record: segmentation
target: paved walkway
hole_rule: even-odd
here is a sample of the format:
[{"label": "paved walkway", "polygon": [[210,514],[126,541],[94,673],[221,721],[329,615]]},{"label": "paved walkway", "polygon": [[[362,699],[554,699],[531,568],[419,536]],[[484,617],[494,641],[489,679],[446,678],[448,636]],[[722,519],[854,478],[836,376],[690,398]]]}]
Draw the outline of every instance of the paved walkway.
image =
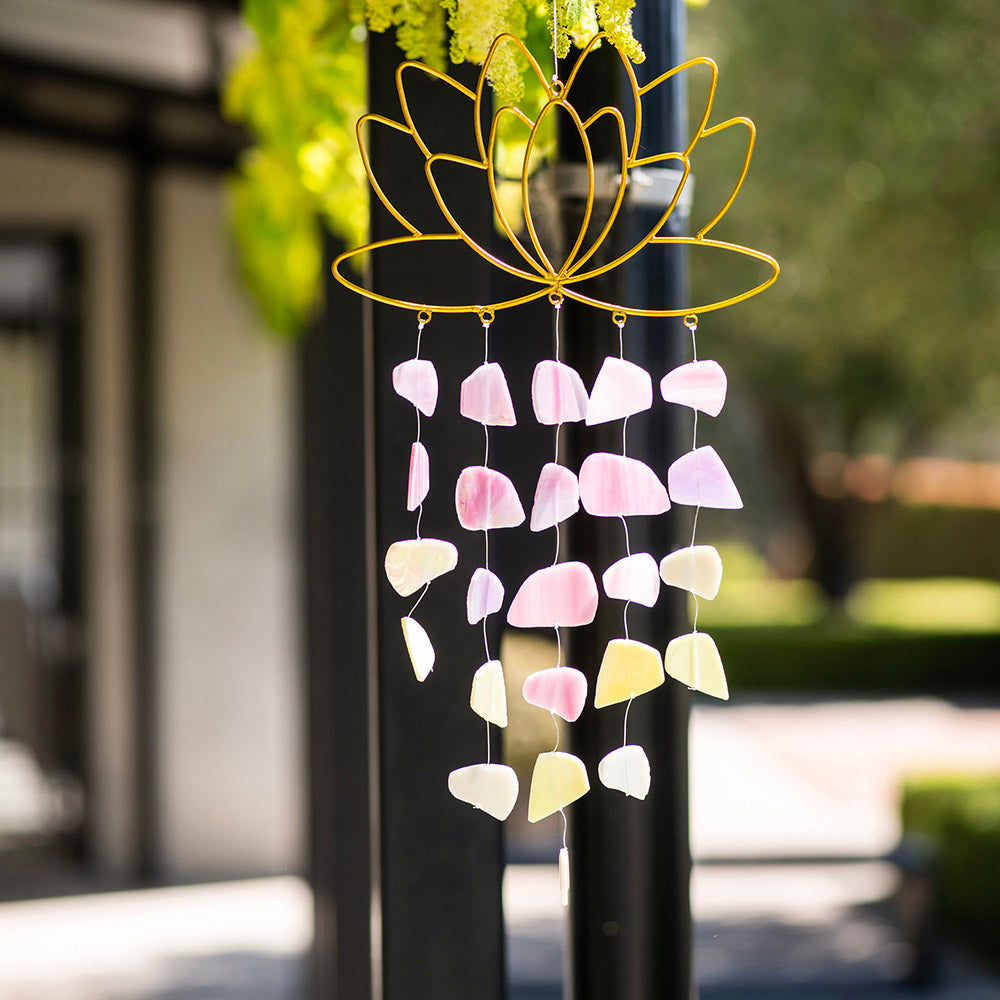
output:
[{"label": "paved walkway", "polygon": [[[770,864],[774,856],[870,858],[891,848],[897,837],[895,792],[900,774],[929,767],[1000,768],[1000,708],[918,701],[755,703],[696,707],[692,722],[692,839],[700,859],[691,890],[696,922],[696,963],[703,1000],[1000,1000],[1000,981],[957,953],[946,953],[940,984],[916,994],[900,986],[897,979],[907,960],[906,945],[885,902],[897,878],[893,867],[881,862]],[[0,904],[0,997],[4,1000],[302,1000],[305,952],[311,935],[311,904],[307,885],[293,877]],[[560,1000],[565,915],[558,903],[557,874],[551,865],[509,866],[505,882],[512,1000]]]}]

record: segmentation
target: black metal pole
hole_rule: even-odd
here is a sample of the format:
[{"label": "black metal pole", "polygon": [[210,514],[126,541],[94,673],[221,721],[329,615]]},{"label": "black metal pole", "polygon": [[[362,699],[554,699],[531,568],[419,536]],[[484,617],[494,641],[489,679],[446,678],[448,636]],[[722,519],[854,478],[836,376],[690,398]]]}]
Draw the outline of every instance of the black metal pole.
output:
[{"label": "black metal pole", "polygon": [[[313,969],[314,1000],[500,1000],[503,995],[502,855],[499,823],[451,797],[446,786],[449,770],[485,759],[485,725],[467,707],[473,672],[483,662],[482,635],[465,623],[464,600],[470,574],[482,557],[482,537],[458,529],[453,498],[458,472],[482,454],[482,429],[459,416],[460,381],[481,362],[482,331],[475,317],[434,316],[424,334],[422,355],[436,363],[441,387],[436,414],[424,420],[421,435],[431,459],[431,490],[422,520],[422,535],[459,542],[459,569],[434,582],[417,615],[439,653],[434,671],[423,684],[416,682],[403,642],[400,621],[415,601],[394,594],[381,567],[390,543],[415,536],[415,514],[405,509],[407,465],[416,425],[412,407],[392,391],[392,368],[413,355],[418,316],[385,305],[367,306],[332,282],[317,338],[306,348],[303,368],[309,657],[312,869],[317,921]],[[422,223],[428,208],[421,153],[392,130],[372,128],[370,150],[381,181],[401,212]],[[483,269],[456,270],[454,263],[417,251],[384,268],[375,260],[369,280],[377,290],[403,279],[429,301],[447,301],[459,274],[464,293],[486,299]],[[372,35],[369,42],[369,109],[398,120],[400,113],[393,74],[401,57],[392,37]],[[449,204],[464,217],[490,227],[489,201],[460,181],[449,187]],[[372,240],[399,233],[399,225],[375,201],[372,211]],[[435,106],[440,90],[429,95],[431,116],[424,135],[431,140],[449,124]]]},{"label": "black metal pole", "polygon": [[[629,713],[628,739],[647,748],[653,781],[647,799],[641,803],[604,788],[596,780],[597,765],[602,756],[621,743],[624,705],[588,712],[570,729],[574,748],[584,759],[593,778],[592,792],[573,807],[571,852],[573,873],[571,956],[573,1000],[688,1000],[692,995],[692,934],[689,893],[691,859],[688,835],[687,737],[689,694],[669,678],[662,687],[636,700]],[[609,275],[602,292],[625,301],[682,307],[686,293],[686,260],[682,247],[647,247],[617,277]],[[636,8],[633,26],[647,53],[650,77],[684,60],[683,0],[653,0]],[[567,312],[566,358],[590,385],[605,355],[617,353],[617,333],[606,313],[570,308]],[[625,355],[658,377],[684,359],[681,321],[631,318],[625,327]],[[628,453],[649,463],[664,481],[668,462],[680,453],[679,424],[655,393],[653,409],[628,421]],[[685,119],[682,83],[660,86],[643,101],[643,154],[682,148]],[[570,523],[571,545],[599,573],[625,552],[620,524],[583,516]],[[651,612],[633,605],[628,616],[631,635],[662,650],[669,639],[683,630],[682,603],[676,593],[665,589]],[[573,662],[594,679],[607,641],[622,634],[621,605],[603,600],[594,624],[571,635]],[[674,511],[662,517],[629,519],[631,552],[651,552],[657,560],[680,543],[682,513]],[[622,443],[618,424],[590,429],[574,428],[568,438],[575,468],[591,450],[619,451]],[[654,224],[663,208],[627,207],[624,241],[632,245]],[[595,82],[606,91],[589,96],[598,107],[624,85],[624,73]],[[574,84],[574,105],[584,99],[575,88],[595,75],[589,73]],[[570,225],[578,205],[565,206]],[[609,75],[616,61],[606,60]]]},{"label": "black metal pole", "polygon": [[[371,898],[374,879],[371,816],[375,791],[370,758],[371,628],[373,616],[368,585],[372,513],[366,453],[370,430],[370,346],[362,302],[327,275],[324,313],[301,347],[299,372],[304,592],[304,622],[309,760],[310,874],[313,891],[315,924],[311,987],[314,1000],[372,1000]],[[327,257],[339,249],[332,240],[326,240]]]}]

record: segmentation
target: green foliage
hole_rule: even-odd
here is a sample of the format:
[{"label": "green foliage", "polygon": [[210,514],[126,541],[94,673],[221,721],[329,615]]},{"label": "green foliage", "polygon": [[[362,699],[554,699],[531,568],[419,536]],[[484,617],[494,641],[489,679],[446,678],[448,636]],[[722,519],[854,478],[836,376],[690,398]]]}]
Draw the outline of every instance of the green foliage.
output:
[{"label": "green foliage", "polygon": [[[777,256],[784,272],[772,290],[744,305],[705,318],[701,334],[738,378],[753,386],[761,398],[787,406],[809,431],[813,447],[901,454],[919,449],[932,431],[957,413],[978,419],[984,429],[1000,416],[998,361],[1000,242],[1000,127],[995,53],[1000,45],[1000,8],[991,0],[922,0],[891,4],[854,0],[714,0],[689,14],[689,52],[716,57],[722,70],[713,121],[744,113],[756,121],[759,137],[748,180],[730,212],[712,234],[765,249]],[[710,218],[732,186],[741,151],[735,135],[704,140],[695,150],[696,223]],[[696,301],[735,281],[714,259],[712,273],[697,274]],[[692,83],[692,121],[705,89]]]},{"label": "green foliage", "polygon": [[952,632],[913,631],[860,626],[847,619],[831,619],[809,626],[748,627],[712,625],[710,631],[717,642],[732,690],[845,693],[858,692],[996,696],[1000,689],[995,664],[1000,661],[1000,634],[956,634]]},{"label": "green foliage", "polygon": [[938,774],[912,777],[905,782],[902,792],[901,815],[905,833],[921,835],[932,843],[936,852],[936,871],[941,907],[946,919],[973,945],[981,949],[984,957],[997,963],[996,930],[1000,923],[1000,774],[967,775]]},{"label": "green foliage", "polygon": [[290,334],[302,329],[317,301],[323,267],[321,221],[354,245],[363,241],[367,223],[367,191],[354,143],[353,127],[364,106],[365,70],[362,45],[356,40],[346,5],[319,0],[245,0],[245,14],[260,43],[231,70],[223,97],[224,115],[249,127],[259,144],[244,155],[231,186],[231,217],[245,278],[269,324],[279,333]]},{"label": "green foliage", "polygon": [[613,44],[618,48],[632,61],[638,63],[645,59],[645,54],[641,46],[631,33],[631,13],[636,0],[597,0],[596,14],[602,30],[606,31]]},{"label": "green foliage", "polygon": [[[363,41],[366,29],[381,32],[393,29],[404,55],[443,70],[446,50],[452,62],[482,63],[495,36],[506,31],[523,40],[543,66],[545,49],[551,46],[551,1],[516,0],[243,0],[243,13],[258,43],[231,71],[222,99],[225,116],[248,127],[257,143],[243,158],[231,187],[232,228],[239,248],[243,275],[270,325],[281,334],[299,332],[317,304],[323,270],[322,226],[352,247],[364,243],[367,227],[368,189],[355,143],[354,125],[364,110],[365,68]],[[565,56],[570,44],[585,45],[598,29],[598,22],[630,58],[641,59],[641,49],[630,33],[631,0],[605,0],[594,7],[592,0],[562,0],[559,9],[559,52]],[[523,68],[512,45],[498,51],[489,79],[501,103],[523,100],[526,108],[539,108],[545,96],[540,82],[529,75],[527,94],[522,81]]]}]

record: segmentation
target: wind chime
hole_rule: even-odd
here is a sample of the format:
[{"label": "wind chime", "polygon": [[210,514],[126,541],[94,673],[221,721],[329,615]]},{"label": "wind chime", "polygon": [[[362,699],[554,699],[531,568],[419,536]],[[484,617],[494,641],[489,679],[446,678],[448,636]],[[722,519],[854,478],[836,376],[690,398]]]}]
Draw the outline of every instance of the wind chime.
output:
[{"label": "wind chime", "polygon": [[[506,587],[490,567],[490,532],[520,527],[527,516],[511,479],[490,465],[490,428],[515,426],[516,418],[504,371],[489,356],[490,329],[499,312],[545,297],[553,308],[554,356],[539,360],[530,385],[534,418],[554,429],[553,459],[541,468],[530,512],[530,531],[554,531],[554,558],[521,582],[507,609],[506,623],[517,628],[552,628],[556,639],[556,664],[528,675],[521,694],[527,702],[550,711],[556,727],[556,747],[536,758],[528,799],[528,819],[533,823],[560,812],[564,824],[559,860],[562,902],[568,903],[569,879],[565,808],[590,790],[585,762],[560,748],[557,716],[572,724],[585,708],[590,683],[583,672],[563,662],[562,630],[590,624],[595,616],[600,595],[592,567],[560,551],[560,523],[579,513],[622,521],[624,555],[601,573],[605,597],[623,602],[622,636],[608,642],[592,694],[594,709],[624,704],[622,744],[601,759],[597,772],[603,785],[642,800],[650,789],[650,764],[643,748],[626,740],[631,701],[663,684],[666,675],[705,694],[728,699],[726,677],[714,640],[697,628],[697,601],[716,597],[722,578],[722,561],[714,546],[695,543],[700,508],[742,508],[739,492],[715,449],[697,443],[698,414],[719,415],[726,397],[727,377],[717,361],[697,358],[698,316],[742,301],[770,287],[780,273],[776,260],[760,251],[708,237],[731,206],[747,174],[755,138],[754,124],[743,116],[708,126],[718,75],[714,61],[695,57],[640,87],[629,60],[619,53],[633,101],[629,123],[620,108],[608,106],[583,119],[570,102],[574,82],[604,35],[597,35],[583,50],[565,83],[559,79],[557,59],[550,81],[518,38],[504,33],[493,41],[474,91],[420,62],[404,62],[395,75],[403,121],[369,113],[359,120],[356,136],[372,191],[407,232],[340,255],[332,264],[335,278],[360,295],[413,312],[417,325],[414,356],[393,369],[392,388],[415,408],[416,426],[407,482],[407,509],[415,512],[414,537],[392,543],[384,557],[387,579],[401,597],[419,596],[402,619],[402,634],[417,680],[424,681],[434,667],[433,643],[414,615],[434,579],[457,568],[458,548],[449,540],[421,537],[420,522],[430,483],[430,457],[420,438],[421,418],[434,415],[439,385],[433,363],[420,357],[422,334],[435,312],[476,314],[483,332],[483,361],[461,385],[460,414],[484,427],[483,462],[463,468],[455,485],[455,508],[460,528],[483,534],[484,561],[470,575],[467,596],[467,623],[483,626],[484,662],[473,675],[470,708],[486,721],[486,761],[456,768],[448,777],[448,789],[458,799],[502,821],[510,815],[520,792],[514,769],[491,760],[490,726],[507,726],[507,697],[503,665],[490,649],[487,618],[502,611]],[[582,286],[661,244],[707,247],[760,260],[771,268],[765,281],[730,298],[681,309],[638,308],[591,297]],[[360,286],[342,268],[355,256],[414,243],[431,250],[437,242],[462,242],[488,264],[523,280],[528,289],[520,296],[493,303],[434,304],[391,297]],[[627,454],[627,420],[653,406],[652,374],[625,358],[623,332],[629,316],[681,317],[691,335],[692,361],[664,374],[659,386],[663,401],[693,409],[693,445],[667,467],[666,486],[651,467]],[[558,108],[575,123],[586,161],[588,185],[581,231],[562,263],[554,263],[542,246],[530,207],[529,166],[543,120]],[[747,128],[747,147],[737,181],[719,212],[693,236],[661,235],[691,174],[690,156],[698,140],[734,127]],[[378,183],[366,148],[367,127],[373,124],[409,135],[422,153],[430,191],[452,230],[423,233],[397,210]],[[708,68],[710,85],[704,113],[686,149],[642,155],[642,98],[670,78],[695,66]],[[411,71],[435,78],[468,102],[479,158],[431,152],[411,114],[404,83]],[[677,190],[655,225],[633,246],[606,263],[593,263],[625,201],[631,171],[669,162],[682,168]],[[434,168],[445,161],[485,172],[497,221],[522,263],[504,261],[479,244],[454,218],[441,194]],[[619,350],[606,358],[589,393],[579,374],[560,359],[560,312],[566,298],[610,314]],[[514,45],[544,88],[546,102],[534,119],[511,105],[498,109],[485,136],[481,115],[490,65],[501,45]],[[691,631],[671,639],[664,652],[629,635],[629,604],[654,606],[662,582],[695,595]],[[628,518],[663,515],[674,503],[695,508],[690,544],[658,559],[651,553],[630,551]],[[620,140],[620,172],[609,217],[589,245],[585,245],[595,204],[595,168],[588,130],[610,119]],[[529,129],[521,180],[521,215],[514,225],[498,193],[494,156],[499,124],[512,115]],[[577,473],[559,461],[560,428],[566,423],[598,424],[621,420],[621,453],[600,452],[587,456]]]}]

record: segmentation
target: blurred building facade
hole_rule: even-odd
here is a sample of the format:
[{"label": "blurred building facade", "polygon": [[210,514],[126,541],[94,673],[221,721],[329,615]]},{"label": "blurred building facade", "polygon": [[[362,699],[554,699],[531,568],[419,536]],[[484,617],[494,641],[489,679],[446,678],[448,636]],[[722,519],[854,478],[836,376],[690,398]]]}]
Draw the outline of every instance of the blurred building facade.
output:
[{"label": "blurred building facade", "polygon": [[[294,351],[269,339],[241,292],[224,229],[224,167],[238,145],[214,111],[221,44],[235,30],[235,5],[1,1],[0,6],[0,319],[0,543],[0,648],[2,736],[32,748],[48,776],[62,775],[82,792],[81,828],[72,839],[75,853],[115,877],[203,878],[300,870],[304,855],[304,760],[296,584]],[[64,293],[56,312],[17,315],[17,300],[52,260]],[[71,577],[80,593],[74,602],[63,591]],[[59,349],[60,337],[75,337],[74,350]],[[46,744],[39,734],[55,727],[57,739]],[[23,346],[53,342],[52,351]]]}]

